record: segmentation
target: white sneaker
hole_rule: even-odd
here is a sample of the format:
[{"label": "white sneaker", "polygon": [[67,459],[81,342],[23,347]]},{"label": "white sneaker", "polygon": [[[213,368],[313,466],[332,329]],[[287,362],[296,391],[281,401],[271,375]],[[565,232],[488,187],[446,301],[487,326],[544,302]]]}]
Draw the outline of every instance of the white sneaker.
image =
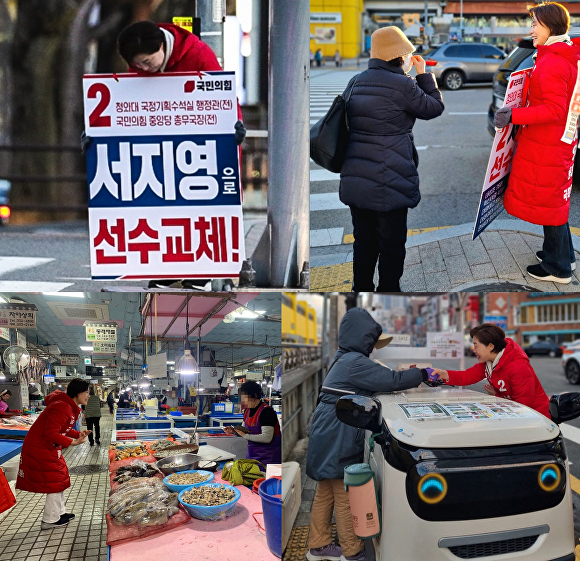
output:
[{"label": "white sneaker", "polygon": [[[542,257],[539,255],[543,253],[543,251],[539,251],[535,253],[537,260],[540,262],[542,262],[543,257]],[[576,269],[576,263],[574,262],[572,263],[571,264],[571,271],[575,271]]]}]

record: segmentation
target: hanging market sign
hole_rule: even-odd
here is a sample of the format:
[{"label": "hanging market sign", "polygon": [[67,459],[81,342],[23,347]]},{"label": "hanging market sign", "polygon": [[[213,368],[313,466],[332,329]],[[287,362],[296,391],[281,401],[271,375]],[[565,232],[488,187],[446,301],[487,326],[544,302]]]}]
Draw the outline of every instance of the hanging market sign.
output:
[{"label": "hanging market sign", "polygon": [[93,343],[93,353],[100,354],[116,354],[116,342],[111,343],[107,342],[97,341]]},{"label": "hanging market sign", "polygon": [[77,366],[79,363],[79,355],[73,354],[62,354],[61,353],[60,358],[61,365],[66,366],[68,365],[73,366]]},{"label": "hanging market sign", "polygon": [[26,337],[23,332],[17,331],[17,345],[18,345],[24,348],[27,348],[27,341]]},{"label": "hanging market sign", "polygon": [[114,322],[85,322],[84,325],[86,329],[86,342],[93,342],[98,341],[101,342],[117,342],[117,324]]},{"label": "hanging market sign", "polygon": [[9,328],[5,328],[4,327],[0,328],[0,337],[8,341],[10,341],[10,332]]},{"label": "hanging market sign", "polygon": [[118,367],[107,367],[103,369],[103,372],[104,376],[108,376],[115,377],[118,375],[119,371]]},{"label": "hanging market sign", "polygon": [[0,303],[0,326],[10,328],[27,328],[36,329],[36,315],[37,307],[32,304],[22,304]]}]

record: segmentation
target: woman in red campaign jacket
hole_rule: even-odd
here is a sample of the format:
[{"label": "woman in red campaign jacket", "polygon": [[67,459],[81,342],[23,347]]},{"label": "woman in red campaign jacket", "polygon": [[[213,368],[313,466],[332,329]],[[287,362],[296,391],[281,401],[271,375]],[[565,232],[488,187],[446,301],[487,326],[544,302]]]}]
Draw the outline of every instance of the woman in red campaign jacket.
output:
[{"label": "woman in red campaign jacket", "polygon": [[[119,53],[133,71],[144,74],[152,74],[160,72],[184,72],[221,71],[222,69],[214,53],[209,46],[193,34],[181,27],[171,24],[159,24],[149,21],[140,21],[126,27],[119,36],[118,41]],[[238,116],[239,120],[235,125],[236,142],[240,146],[246,135],[246,130],[243,124],[241,110],[238,104]]]},{"label": "woman in red campaign jacket", "polygon": [[462,386],[474,384],[486,378],[488,382],[485,386],[485,390],[491,395],[512,400],[527,406],[550,418],[549,407],[549,400],[540,383],[530,363],[529,359],[521,347],[510,338],[506,338],[503,330],[495,325],[486,323],[472,329],[470,334],[473,339],[474,352],[478,358],[479,363],[464,371],[447,371],[439,369],[434,369],[434,373],[449,384]]},{"label": "woman in red campaign jacket", "polygon": [[496,127],[503,128],[511,122],[522,127],[517,137],[518,143],[512,166],[507,189],[504,196],[504,205],[508,213],[521,219],[544,227],[543,250],[536,253],[539,264],[527,266],[527,271],[533,278],[567,284],[571,279],[571,271],[575,269],[575,258],[568,222],[574,160],[577,141],[575,134],[576,120],[570,112],[572,94],[577,80],[577,66],[580,59],[580,46],[575,45],[567,34],[570,22],[569,12],[562,6],[554,2],[546,2],[530,8],[529,12],[532,19],[531,32],[533,44],[537,49],[537,58],[531,74],[526,106],[512,109],[505,107],[497,111],[495,121]]},{"label": "woman in red campaign jacket", "polygon": [[80,413],[80,405],[86,405],[89,397],[89,382],[75,377],[68,385],[66,393],[58,390],[48,395],[45,399],[46,408],[31,427],[26,435],[22,449],[16,487],[17,489],[36,493],[47,493],[46,501],[41,525],[41,529],[47,529],[66,526],[75,516],[65,512],[64,490],[71,486],[68,469],[62,454],[62,449],[84,443],[90,431],[86,430],[78,432],[73,428]]}]

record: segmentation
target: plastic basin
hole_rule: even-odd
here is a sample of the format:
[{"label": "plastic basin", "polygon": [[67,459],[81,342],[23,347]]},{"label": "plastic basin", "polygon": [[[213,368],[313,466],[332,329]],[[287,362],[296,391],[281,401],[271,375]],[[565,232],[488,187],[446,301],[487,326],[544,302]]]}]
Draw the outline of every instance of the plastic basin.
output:
[{"label": "plastic basin", "polygon": [[[233,509],[240,498],[241,494],[239,490],[232,486],[224,484],[223,487],[234,491],[235,495],[234,499],[231,501],[222,505],[214,506],[208,506],[192,505],[183,501],[183,495],[188,489],[195,486],[191,486],[179,493],[178,500],[192,517],[203,520],[216,520],[220,519],[222,515],[229,512]],[[222,484],[214,483],[207,483],[200,486],[206,486],[221,487]]]},{"label": "plastic basin", "polygon": [[196,487],[209,483],[214,480],[214,475],[212,472],[203,470],[188,470],[179,472],[179,475],[190,473],[196,473],[209,476],[208,480],[195,484],[191,484],[179,485],[171,484],[168,480],[171,475],[166,476],[163,480],[163,482],[172,492],[179,493],[189,488]]}]

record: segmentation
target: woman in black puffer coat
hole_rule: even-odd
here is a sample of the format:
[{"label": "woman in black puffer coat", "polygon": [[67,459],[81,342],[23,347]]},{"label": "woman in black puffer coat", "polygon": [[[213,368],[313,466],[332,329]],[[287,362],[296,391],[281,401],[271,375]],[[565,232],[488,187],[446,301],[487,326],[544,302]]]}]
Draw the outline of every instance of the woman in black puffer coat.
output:
[{"label": "woman in black puffer coat", "polygon": [[[371,37],[371,56],[368,69],[353,78],[347,87],[345,94],[353,87],[347,110],[350,128],[350,137],[341,173],[340,200],[350,207],[354,232],[354,274],[353,291],[375,291],[373,275],[379,259],[379,282],[377,292],[400,292],[399,281],[403,271],[407,230],[407,210],[417,206],[420,200],[417,153],[413,140],[412,128],[417,118],[427,120],[438,117],[445,108],[433,74],[425,72],[425,61],[419,56],[412,56],[415,48],[397,27],[385,27],[374,32]],[[417,71],[416,80],[406,74],[414,64]]]}]

